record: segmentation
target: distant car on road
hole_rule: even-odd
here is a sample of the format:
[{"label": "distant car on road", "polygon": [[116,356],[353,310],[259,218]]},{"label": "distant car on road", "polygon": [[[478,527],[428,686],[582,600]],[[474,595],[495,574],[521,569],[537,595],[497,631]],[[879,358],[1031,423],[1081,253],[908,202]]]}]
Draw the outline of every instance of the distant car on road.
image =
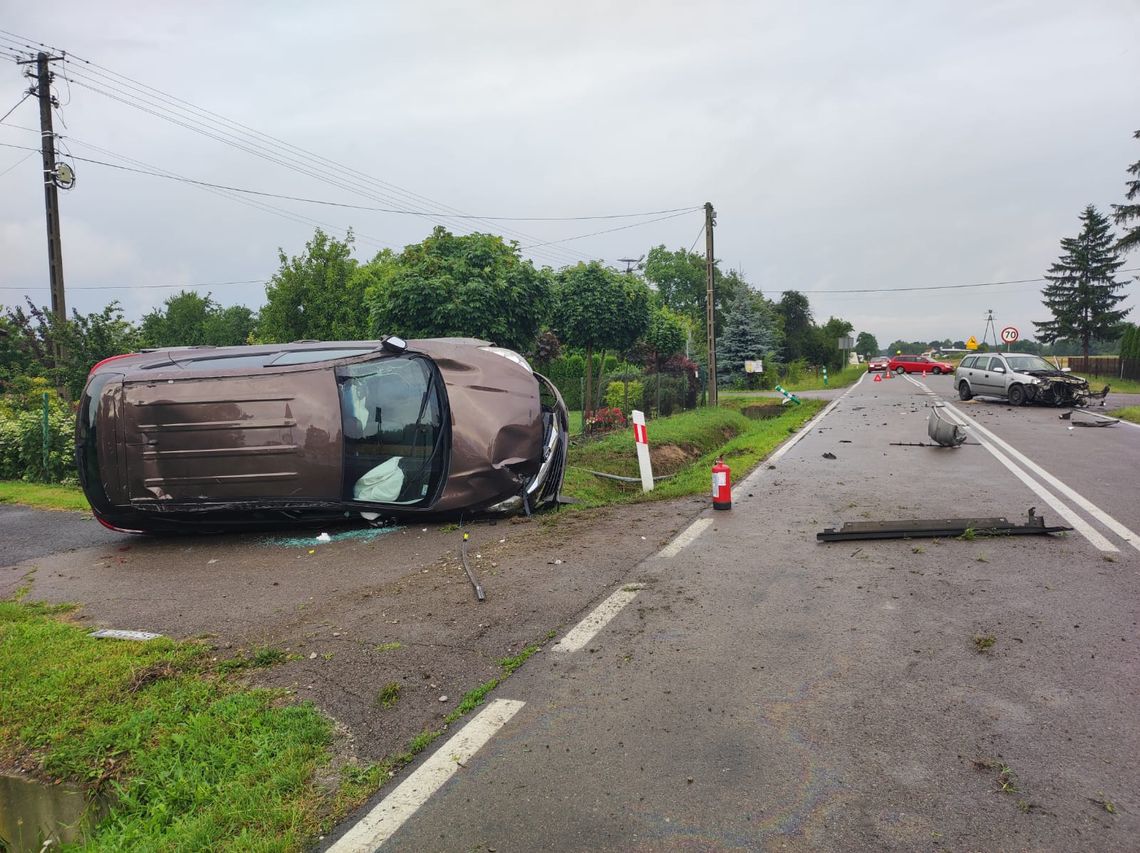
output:
[{"label": "distant car on road", "polygon": [[900,354],[890,358],[887,369],[895,373],[920,373],[924,372],[936,374],[952,373],[954,368],[951,363],[935,360],[925,356]]},{"label": "distant car on road", "polygon": [[312,342],[262,346],[177,348],[115,356],[96,365],[89,374],[77,417],[76,458],[80,481],[97,519],[110,528],[134,532],[166,532],[337,520],[361,514],[368,518],[512,513],[557,503],[565,470],[569,419],[559,391],[516,353],[476,339],[456,338],[406,341],[391,336],[382,341]]},{"label": "distant car on road", "polygon": [[1058,406],[1086,406],[1090,400],[1090,389],[1087,380],[1059,369],[1039,356],[1019,353],[987,353],[967,356],[963,359],[955,372],[955,383],[960,399],[968,400],[975,396],[990,396],[1005,399],[1013,406],[1020,406],[1028,402],[1037,402]]},{"label": "distant car on road", "polygon": [[870,359],[867,363],[867,368],[868,372],[887,371],[890,360],[884,356],[878,356]]}]

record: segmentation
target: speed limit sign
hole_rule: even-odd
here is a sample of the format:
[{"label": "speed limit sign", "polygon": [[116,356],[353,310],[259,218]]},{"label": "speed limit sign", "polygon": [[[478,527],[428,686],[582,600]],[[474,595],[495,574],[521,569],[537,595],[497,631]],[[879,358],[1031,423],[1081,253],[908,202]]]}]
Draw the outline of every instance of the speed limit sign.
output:
[{"label": "speed limit sign", "polygon": [[1001,329],[1001,338],[1003,342],[1010,343],[1016,342],[1019,338],[1019,331],[1014,327],[1008,326]]}]

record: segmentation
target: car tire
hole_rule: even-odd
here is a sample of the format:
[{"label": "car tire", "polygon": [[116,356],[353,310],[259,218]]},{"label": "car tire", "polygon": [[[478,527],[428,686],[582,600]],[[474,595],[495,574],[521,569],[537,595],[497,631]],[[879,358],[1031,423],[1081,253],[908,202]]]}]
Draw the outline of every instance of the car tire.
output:
[{"label": "car tire", "polygon": [[958,393],[960,400],[967,401],[972,399],[973,395],[966,380],[959,381],[958,389]]},{"label": "car tire", "polygon": [[906,373],[906,369],[902,366],[898,366],[895,370],[896,375],[901,375]]},{"label": "car tire", "polygon": [[937,366],[933,368],[932,373],[936,375],[940,375],[942,373],[942,369]]},{"label": "car tire", "polygon": [[1018,384],[1013,384],[1008,391],[1008,401],[1011,406],[1018,407],[1024,405],[1027,396],[1024,387]]}]

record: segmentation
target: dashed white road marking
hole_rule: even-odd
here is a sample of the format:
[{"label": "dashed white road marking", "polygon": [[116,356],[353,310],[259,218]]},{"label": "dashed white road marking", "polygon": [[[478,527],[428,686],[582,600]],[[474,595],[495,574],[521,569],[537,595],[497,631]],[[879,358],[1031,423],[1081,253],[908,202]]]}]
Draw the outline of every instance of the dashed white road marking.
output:
[{"label": "dashed white road marking", "polygon": [[[1101,551],[1119,551],[1110,542],[1041,485],[1030,478],[997,450],[998,447],[1046,483],[1050,485],[1123,540],[1140,551],[1140,535],[1138,535],[988,429],[950,404],[944,403],[945,408],[956,416],[962,424],[972,429],[976,437],[983,446],[1028,486],[1065,517],[1067,521]],[[926,393],[936,396],[922,382],[907,378]]]},{"label": "dashed white road marking", "polygon": [[702,534],[713,522],[713,517],[701,517],[693,521],[689,527],[679,534],[659,552],[658,556],[665,558],[672,558]]},{"label": "dashed white road marking", "polygon": [[524,701],[496,699],[462,728],[329,848],[329,853],[372,853],[387,841],[420,806],[446,782],[504,725],[525,705]]},{"label": "dashed white road marking", "polygon": [[[582,649],[627,605],[636,597],[642,585],[637,584],[626,586],[614,592],[561,639],[551,647],[551,651],[569,653]],[[697,539],[714,523],[714,517],[702,516],[693,522],[657,553],[657,557],[667,559],[673,558]],[[865,373],[842,395],[834,400],[792,437],[773,453],[765,462],[772,464],[785,454],[862,382]],[[763,469],[759,468],[736,487],[742,489]]]},{"label": "dashed white road marking", "polygon": [[640,584],[631,584],[618,589],[607,598],[560,640],[551,647],[551,652],[575,652],[586,646],[601,629],[607,624],[629,603],[635,598],[642,587]]}]

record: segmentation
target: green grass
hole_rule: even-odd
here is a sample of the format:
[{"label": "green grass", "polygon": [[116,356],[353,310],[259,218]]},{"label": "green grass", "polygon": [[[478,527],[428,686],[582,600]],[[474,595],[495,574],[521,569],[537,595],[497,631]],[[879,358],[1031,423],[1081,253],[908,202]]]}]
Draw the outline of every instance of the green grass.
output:
[{"label": "green grass", "polygon": [[83,511],[90,511],[90,507],[81,490],[75,486],[70,486],[32,483],[10,480],[0,480],[0,503],[14,503],[43,509]]},{"label": "green grass", "polygon": [[1132,406],[1113,410],[1108,414],[1135,423],[1140,423],[1140,406]]},{"label": "green grass", "polygon": [[841,370],[829,374],[828,383],[824,384],[823,375],[805,374],[797,379],[779,383],[784,389],[793,392],[816,390],[822,390],[828,388],[842,388],[852,385],[862,374],[866,373],[866,365],[846,366]]},{"label": "green grass", "polygon": [[584,508],[671,498],[703,493],[709,491],[711,466],[720,455],[732,469],[733,481],[738,481],[825,405],[822,401],[805,400],[801,406],[788,408],[775,418],[767,420],[751,420],[740,413],[739,409],[751,403],[772,404],[771,398],[732,398],[716,409],[705,408],[651,421],[648,426],[650,446],[677,445],[693,458],[670,479],[657,482],[653,491],[644,493],[639,483],[626,484],[597,478],[583,468],[625,476],[637,476],[638,469],[634,444],[629,430],[621,430],[571,447],[563,492]]},{"label": "green grass", "polygon": [[1092,390],[1097,391],[1102,390],[1105,385],[1109,385],[1111,389],[1110,394],[1117,393],[1135,394],[1140,393],[1140,381],[1108,376],[1096,376],[1085,374],[1079,374],[1088,381]]},{"label": "green grass", "polygon": [[87,846],[94,850],[194,850],[217,849],[302,850],[311,843],[330,813],[325,795],[313,784],[314,771],[328,759],[331,725],[309,704],[283,705],[277,692],[242,689],[211,667],[206,646],[161,638],[144,643],[89,638],[87,629],[64,621],[63,608],[7,600],[0,603],[0,763],[37,767],[45,777],[76,780],[90,789],[111,792],[112,813],[97,826]]}]

